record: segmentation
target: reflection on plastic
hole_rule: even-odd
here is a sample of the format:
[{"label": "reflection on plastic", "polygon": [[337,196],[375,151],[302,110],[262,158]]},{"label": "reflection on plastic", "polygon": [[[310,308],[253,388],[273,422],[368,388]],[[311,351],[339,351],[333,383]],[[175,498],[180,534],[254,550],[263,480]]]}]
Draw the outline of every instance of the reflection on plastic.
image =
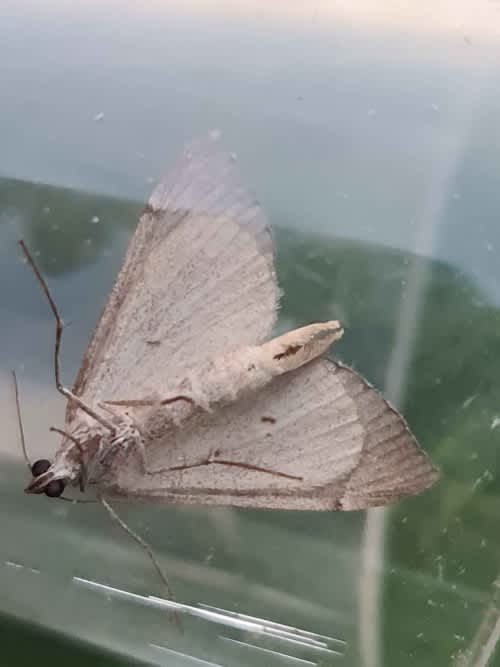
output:
[{"label": "reflection on plastic", "polygon": [[[248,650],[267,655],[266,660],[272,656],[280,661],[276,664],[289,664],[316,665],[318,659],[328,656],[343,658],[347,643],[340,639],[314,633],[264,619],[203,604],[193,606],[153,596],[144,596],[97,582],[74,576],[73,581],[88,588],[99,591],[105,594],[137,603],[195,617],[230,628],[250,633],[255,642],[264,638],[273,640],[280,648],[271,648],[218,634],[218,639],[235,644]],[[151,642],[148,646],[190,660],[184,664],[223,667],[215,663],[202,660]],[[293,647],[308,651],[310,659],[300,657],[284,652],[283,645],[291,651]]]}]

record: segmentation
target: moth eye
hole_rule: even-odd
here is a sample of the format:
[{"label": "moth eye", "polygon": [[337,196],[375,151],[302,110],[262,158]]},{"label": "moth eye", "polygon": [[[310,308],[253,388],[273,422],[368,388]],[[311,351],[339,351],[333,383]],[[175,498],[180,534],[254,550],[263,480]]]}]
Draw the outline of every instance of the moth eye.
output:
[{"label": "moth eye", "polygon": [[61,496],[65,488],[65,484],[63,480],[59,479],[60,480],[54,480],[48,483],[44,490],[45,495],[49,497],[57,497]]},{"label": "moth eye", "polygon": [[[61,496],[65,488],[65,482],[60,479],[58,480],[53,480],[46,485],[43,492],[49,497],[57,497]],[[31,466],[31,470],[33,477],[38,477],[46,472],[51,466],[51,462],[45,459],[41,459],[34,462]]]},{"label": "moth eye", "polygon": [[31,466],[31,470],[33,477],[37,477],[45,473],[51,467],[51,462],[45,459],[41,459],[34,462]]}]

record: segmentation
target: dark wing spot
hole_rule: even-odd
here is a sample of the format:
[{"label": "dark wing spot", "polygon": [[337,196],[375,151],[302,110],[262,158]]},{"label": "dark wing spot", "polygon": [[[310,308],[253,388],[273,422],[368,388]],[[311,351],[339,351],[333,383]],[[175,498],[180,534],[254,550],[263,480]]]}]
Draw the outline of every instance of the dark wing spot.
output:
[{"label": "dark wing spot", "polygon": [[248,371],[252,371],[256,369],[255,364],[254,365],[253,363],[248,366]]},{"label": "dark wing spot", "polygon": [[273,358],[276,360],[279,360],[286,357],[291,356],[297,353],[304,346],[298,345],[296,346],[289,346],[284,352],[276,354]]},{"label": "dark wing spot", "polygon": [[276,419],[274,417],[270,416],[262,416],[261,418],[261,422],[266,423],[274,424],[276,423]]},{"label": "dark wing spot", "polygon": [[159,340],[145,340],[146,344],[152,346],[157,346],[161,344],[161,341]]}]

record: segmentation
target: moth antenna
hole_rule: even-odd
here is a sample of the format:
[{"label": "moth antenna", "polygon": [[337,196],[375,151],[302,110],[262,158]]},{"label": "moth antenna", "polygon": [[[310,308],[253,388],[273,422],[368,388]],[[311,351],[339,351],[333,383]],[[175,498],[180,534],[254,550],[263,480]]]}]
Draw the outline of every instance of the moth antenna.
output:
[{"label": "moth antenna", "polygon": [[[134,531],[124,522],[105,498],[101,496],[98,498],[112,519],[133,539],[145,550],[149,557],[160,578],[165,586],[169,599],[175,601],[175,596],[170,585],[167,577],[158,562],[150,545]],[[174,613],[175,620],[178,627],[181,630],[180,620],[177,614]]]},{"label": "moth antenna", "polygon": [[16,373],[13,369],[12,371],[13,380],[14,386],[16,409],[21,443],[23,456],[28,467],[31,472],[31,464],[27,452],[23,425],[22,420],[22,415],[20,406],[19,391]]},{"label": "moth antenna", "polygon": [[23,240],[19,240],[19,244],[46,297],[55,320],[56,324],[56,331],[54,351],[54,370],[56,389],[66,398],[74,402],[81,409],[113,433],[115,433],[115,428],[110,422],[95,412],[78,397],[69,390],[61,383],[60,378],[59,352],[64,325],[46,282],[37,266],[26,245]]}]

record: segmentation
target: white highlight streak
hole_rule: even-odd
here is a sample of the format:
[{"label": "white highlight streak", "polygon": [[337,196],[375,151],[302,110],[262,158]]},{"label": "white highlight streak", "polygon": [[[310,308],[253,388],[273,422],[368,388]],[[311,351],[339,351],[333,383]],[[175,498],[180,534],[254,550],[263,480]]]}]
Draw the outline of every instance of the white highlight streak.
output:
[{"label": "white highlight streak", "polygon": [[[268,628],[279,632],[281,631],[284,635],[297,636],[314,646],[323,647],[327,647],[327,642],[335,642],[345,647],[348,645],[344,640],[324,635],[313,633],[309,631],[289,626],[273,621],[260,619],[260,618],[237,612],[223,610],[214,606],[202,603],[199,605],[205,608],[226,614],[232,617],[260,624],[264,622]],[[318,641],[321,639],[325,641]]]},{"label": "white highlight streak", "polygon": [[311,665],[314,667],[318,664],[313,662],[300,658],[295,657],[288,654],[283,653],[257,646],[256,645],[240,641],[230,638],[221,636],[220,638],[225,641],[229,642],[264,653],[285,658],[297,664],[307,665]]},{"label": "white highlight streak", "polygon": [[[337,656],[344,655],[341,651],[329,648],[327,642],[334,642],[342,648],[347,645],[343,640],[316,634],[303,630],[271,621],[213,607],[201,603],[200,608],[153,596],[145,596],[79,577],[73,577],[73,581],[86,587],[106,593],[118,598],[131,600],[151,607],[162,608],[185,614],[246,632],[257,634],[278,640],[284,641],[326,654]],[[318,637],[327,640],[319,641]]]},{"label": "white highlight streak", "polygon": [[187,654],[182,653],[157,644],[150,643],[149,645],[153,648],[157,649],[176,657],[181,658],[187,659],[191,662],[189,663],[195,665],[200,665],[206,667],[222,667],[219,663],[215,663],[206,661]]}]

